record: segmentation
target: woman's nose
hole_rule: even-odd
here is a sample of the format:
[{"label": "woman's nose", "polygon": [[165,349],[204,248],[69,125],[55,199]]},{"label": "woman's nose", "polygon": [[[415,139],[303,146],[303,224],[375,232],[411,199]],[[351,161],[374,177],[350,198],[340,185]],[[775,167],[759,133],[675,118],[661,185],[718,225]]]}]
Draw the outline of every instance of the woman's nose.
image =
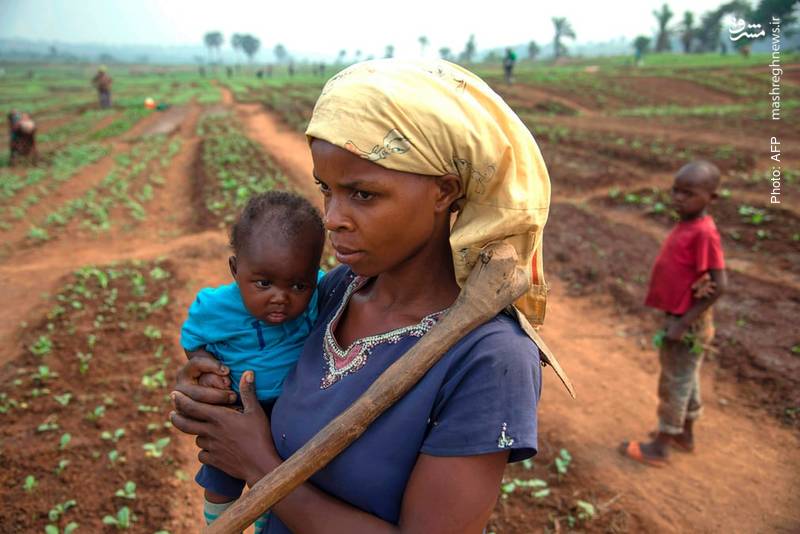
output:
[{"label": "woman's nose", "polygon": [[335,231],[352,230],[352,223],[343,210],[342,202],[332,197],[325,202],[325,212],[323,220],[325,229],[329,231]]}]

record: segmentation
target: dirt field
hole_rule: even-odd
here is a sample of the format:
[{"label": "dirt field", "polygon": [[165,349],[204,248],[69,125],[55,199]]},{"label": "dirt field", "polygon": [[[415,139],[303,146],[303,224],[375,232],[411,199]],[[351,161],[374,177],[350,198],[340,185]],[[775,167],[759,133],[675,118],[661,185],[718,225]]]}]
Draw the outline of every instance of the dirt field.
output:
[{"label": "dirt field", "polygon": [[[576,385],[578,400],[570,400],[548,369],[540,410],[541,452],[532,462],[510,466],[488,530],[501,534],[536,532],[797,532],[800,528],[800,341],[795,319],[800,311],[800,211],[790,199],[798,193],[798,128],[782,123],[784,204],[769,205],[768,144],[756,119],[749,131],[729,118],[625,116],[617,113],[626,106],[734,104],[747,98],[687,80],[630,76],[606,92],[562,91],[541,82],[499,88],[537,137],[551,173],[554,202],[545,235],[546,266],[552,286],[544,335]],[[6,504],[0,515],[3,532],[41,532],[46,525],[80,524],[79,532],[113,532],[133,514],[130,532],[197,533],[201,519],[201,492],[191,479],[198,466],[193,440],[169,429],[167,394],[182,356],[176,337],[186,309],[199,288],[228,281],[225,225],[249,195],[266,187],[292,188],[321,203],[311,179],[310,153],[299,129],[315,90],[307,87],[283,117],[280,99],[249,89],[240,95],[219,84],[219,104],[201,104],[196,97],[165,112],[148,114],[129,129],[102,140],[104,152],[63,180],[44,178],[3,198],[0,291],[6,302],[0,312],[0,495]],[[718,305],[716,350],[702,370],[706,412],[698,427],[696,454],[673,456],[667,469],[651,469],[624,460],[615,450],[620,440],[644,438],[655,425],[657,361],[650,339],[660,319],[641,305],[651,264],[672,222],[666,197],[672,174],[684,162],[700,156],[715,160],[724,169],[723,196],[712,211],[723,234],[731,278],[731,290]],[[100,131],[114,121],[117,112],[94,118],[90,131]],[[54,113],[41,132],[54,131],[70,122]],[[26,203],[21,218],[13,213],[42,185],[47,190]],[[57,155],[64,139],[55,138],[44,150]]]}]

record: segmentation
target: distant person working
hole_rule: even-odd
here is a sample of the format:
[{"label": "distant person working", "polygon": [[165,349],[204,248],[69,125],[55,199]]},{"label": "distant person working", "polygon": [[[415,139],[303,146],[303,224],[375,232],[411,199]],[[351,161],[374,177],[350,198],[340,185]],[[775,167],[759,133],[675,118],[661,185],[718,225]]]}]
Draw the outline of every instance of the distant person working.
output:
[{"label": "distant person working", "polygon": [[8,115],[9,135],[10,133],[9,146],[9,166],[13,166],[21,158],[26,158],[35,164],[37,155],[35,139],[36,129],[35,123],[28,113],[12,110]]},{"label": "distant person working", "polygon": [[98,91],[99,103],[101,108],[111,108],[111,86],[113,81],[110,75],[109,75],[105,66],[101,66],[92,80],[92,83]]},{"label": "distant person working", "polygon": [[505,54],[503,61],[504,76],[506,84],[511,85],[513,82],[513,71],[516,61],[516,55],[511,48],[507,48]]}]

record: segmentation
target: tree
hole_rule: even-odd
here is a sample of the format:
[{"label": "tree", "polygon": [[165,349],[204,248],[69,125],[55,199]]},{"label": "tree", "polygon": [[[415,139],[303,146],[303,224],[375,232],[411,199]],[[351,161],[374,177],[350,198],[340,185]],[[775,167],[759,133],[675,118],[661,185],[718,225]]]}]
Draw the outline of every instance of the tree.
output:
[{"label": "tree", "polygon": [[773,16],[780,18],[782,26],[782,33],[797,21],[797,13],[795,10],[797,6],[797,0],[760,0],[752,14],[753,21],[761,24],[765,29],[771,21]]},{"label": "tree", "polygon": [[687,54],[692,51],[692,44],[695,38],[694,15],[691,11],[685,11],[681,25],[681,40],[684,52]]},{"label": "tree", "polygon": [[359,49],[355,51],[355,58],[356,62],[360,61],[361,55],[362,57],[362,51]]},{"label": "tree", "polygon": [[535,41],[531,41],[528,46],[528,57],[532,62],[536,57],[540,51],[539,47]]},{"label": "tree", "polygon": [[238,58],[238,52],[243,50],[242,41],[245,35],[234,33],[231,38],[231,45],[234,50],[237,54]]},{"label": "tree", "polygon": [[209,62],[211,62],[211,53],[214,48],[217,52],[218,60],[220,59],[220,48],[224,41],[223,36],[221,32],[216,31],[206,33],[204,37],[204,42],[209,51]]},{"label": "tree", "polygon": [[343,63],[346,56],[346,51],[347,50],[343,49],[339,51],[338,56],[337,63],[341,64],[342,63]]},{"label": "tree", "polygon": [[428,46],[429,42],[427,37],[423,35],[418,38],[418,42],[420,43],[421,49],[421,55],[424,56],[425,54],[426,47]]},{"label": "tree", "polygon": [[557,59],[563,55],[567,55],[567,48],[561,41],[565,38],[575,39],[576,36],[572,27],[568,20],[564,17],[553,17],[552,21],[554,25],[555,32],[554,41],[554,57]]},{"label": "tree", "polygon": [[449,61],[453,60],[452,59],[452,52],[450,48],[448,47],[441,47],[438,52],[439,52],[440,58]]},{"label": "tree", "polygon": [[[722,30],[722,20],[726,15],[733,14],[741,18],[749,19],[751,14],[751,9],[747,0],[733,0],[720,6],[715,10],[704,13],[701,19],[699,27],[696,30],[696,37],[699,44],[699,50],[709,52],[717,50],[723,46],[725,41],[720,41],[720,34]],[[745,40],[740,40],[744,44]]]},{"label": "tree", "polygon": [[637,63],[638,64],[642,59],[645,54],[649,49],[651,43],[651,39],[650,37],[639,35],[633,42],[633,46],[635,50]]},{"label": "tree", "polygon": [[673,12],[665,2],[662,6],[661,10],[654,10],[653,12],[658,24],[658,30],[656,42],[655,52],[660,52],[669,51],[671,47],[670,39],[671,35],[671,31],[668,27],[669,22],[674,14]]},{"label": "tree", "polygon": [[394,54],[394,50],[395,50],[393,45],[387,45],[385,49],[385,58],[393,58]]},{"label": "tree", "polygon": [[476,51],[476,47],[475,38],[474,34],[471,34],[460,56],[460,59],[468,63],[472,62],[474,56]]},{"label": "tree", "polygon": [[288,53],[284,45],[277,43],[273,50],[273,53],[276,59],[280,63],[284,63],[288,57]]},{"label": "tree", "polygon": [[246,55],[248,56],[248,60],[252,63],[253,56],[256,54],[260,46],[260,40],[257,38],[249,34],[247,34],[242,36],[241,41],[241,47]]}]

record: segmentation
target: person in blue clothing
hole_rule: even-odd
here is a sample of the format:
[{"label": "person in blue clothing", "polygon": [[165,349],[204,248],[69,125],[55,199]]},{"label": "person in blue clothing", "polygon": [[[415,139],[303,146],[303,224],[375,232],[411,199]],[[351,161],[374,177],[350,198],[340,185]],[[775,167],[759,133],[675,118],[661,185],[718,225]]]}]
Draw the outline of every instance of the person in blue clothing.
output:
[{"label": "person in blue clothing", "polygon": [[[190,307],[181,331],[181,343],[189,359],[201,354],[212,354],[230,369],[234,392],[239,393],[238,382],[245,370],[255,370],[254,392],[267,414],[280,394],[285,377],[294,366],[317,317],[318,298],[317,283],[322,274],[319,267],[324,239],[323,223],[317,210],[305,198],[285,192],[271,191],[251,198],[231,230],[231,246],[235,254],[228,259],[234,282],[223,286],[201,290]],[[196,481],[205,488],[204,516],[207,523],[211,522],[241,495],[245,482],[209,465],[203,465],[197,474]],[[257,524],[257,528],[264,522],[265,516]]]},{"label": "person in blue clothing", "polygon": [[279,466],[366,391],[382,373],[431,330],[452,305],[485,244],[502,240],[516,248],[520,267],[532,278],[532,289],[517,303],[461,338],[422,379],[331,462],[273,506],[263,529],[269,534],[302,533],[481,533],[497,501],[505,464],[534,456],[537,448],[537,407],[541,391],[541,363],[555,361],[529,324],[542,322],[546,290],[541,265],[542,228],[549,209],[549,179],[541,154],[530,132],[495,92],[471,72],[447,62],[383,59],[358,63],[337,74],[324,86],[307,130],[315,178],[325,202],[324,224],[340,265],[326,275],[319,285],[319,315],[270,415],[260,407],[253,392],[259,373],[246,371],[239,380],[243,411],[229,410],[231,377],[228,367],[206,353],[195,356],[179,370],[170,419],[178,430],[197,436],[200,462],[217,467],[251,486]]}]

